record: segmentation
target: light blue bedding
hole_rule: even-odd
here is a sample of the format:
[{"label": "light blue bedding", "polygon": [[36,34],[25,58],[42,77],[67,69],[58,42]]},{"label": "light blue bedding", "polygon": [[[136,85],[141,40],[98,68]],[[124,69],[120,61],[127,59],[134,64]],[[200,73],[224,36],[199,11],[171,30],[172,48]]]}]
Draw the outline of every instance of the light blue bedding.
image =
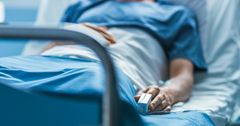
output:
[{"label": "light blue bedding", "polygon": [[[16,57],[0,58],[0,83],[16,88],[21,89],[25,89],[35,91],[42,91],[47,92],[62,93],[73,94],[79,96],[83,99],[90,98],[95,99],[101,103],[102,92],[103,93],[105,89],[105,73],[103,69],[102,64],[90,61],[83,59],[76,59],[64,57],[40,56],[18,56]],[[174,125],[183,126],[203,126],[213,126],[213,123],[207,114],[200,112],[192,111],[177,113],[173,113],[165,115],[150,115],[144,116],[131,113],[136,113],[137,105],[133,97],[136,93],[130,80],[120,69],[116,68],[118,86],[119,94],[123,104],[130,104],[131,106],[126,107],[125,111],[121,111],[121,119],[120,125],[141,125],[141,121],[145,126],[176,126]],[[133,122],[133,117],[136,122]]]}]

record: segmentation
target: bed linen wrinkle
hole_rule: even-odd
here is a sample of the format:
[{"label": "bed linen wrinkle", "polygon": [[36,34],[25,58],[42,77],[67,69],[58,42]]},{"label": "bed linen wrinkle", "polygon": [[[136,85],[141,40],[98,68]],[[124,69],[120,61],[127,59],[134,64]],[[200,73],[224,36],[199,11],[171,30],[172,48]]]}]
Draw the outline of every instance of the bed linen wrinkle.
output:
[{"label": "bed linen wrinkle", "polygon": [[[23,73],[26,76],[12,76],[12,78],[0,78],[0,82],[3,82],[4,80],[8,80],[7,85],[11,86],[18,85],[17,89],[23,89],[33,91],[37,91],[53,93],[59,94],[59,93],[76,95],[77,96],[88,96],[97,99],[101,99],[102,94],[105,89],[105,83],[104,76],[105,76],[102,64],[94,62],[90,62],[85,60],[70,58],[62,57],[58,57],[50,56],[52,57],[38,56],[20,56],[18,57],[13,57],[5,58],[4,62],[0,62],[0,66],[7,64],[10,66],[9,70],[11,71],[11,66],[15,66],[15,69],[19,69],[19,70],[23,68],[23,70],[15,74]],[[171,126],[174,124],[178,124],[183,126],[195,124],[201,126],[202,122],[204,124],[213,126],[213,125],[209,117],[203,117],[204,113],[194,112],[184,112],[186,113],[181,113],[165,115],[153,116],[157,118],[148,118],[152,116],[143,116],[141,117],[143,121],[146,126],[154,126],[158,125]],[[136,92],[130,79],[119,69],[115,68],[117,73],[118,83],[118,87],[119,95],[122,101],[126,102],[131,105],[134,109],[135,112],[137,108],[137,104],[132,96],[135,96]],[[45,76],[34,76],[30,79],[22,79],[32,74],[34,70],[38,71],[40,75],[46,71],[50,74],[51,72],[54,76],[49,77]],[[15,82],[13,77],[17,77],[26,82]],[[33,67],[37,62],[37,61],[41,61],[41,64],[39,64],[37,70]],[[12,58],[15,61],[19,61],[18,67],[12,62]],[[14,74],[14,72],[6,73],[8,72],[0,70],[0,73],[10,74]],[[27,71],[23,71],[26,66],[25,63],[32,67],[28,68]],[[85,75],[91,81],[86,81]],[[48,64],[53,64],[50,66],[45,66]],[[39,81],[34,81],[33,78],[34,78]],[[88,69],[80,69],[83,67]],[[198,115],[199,118],[194,118]],[[85,99],[80,97],[78,98]],[[54,68],[51,66],[55,66]],[[37,75],[37,71],[35,74]]]}]

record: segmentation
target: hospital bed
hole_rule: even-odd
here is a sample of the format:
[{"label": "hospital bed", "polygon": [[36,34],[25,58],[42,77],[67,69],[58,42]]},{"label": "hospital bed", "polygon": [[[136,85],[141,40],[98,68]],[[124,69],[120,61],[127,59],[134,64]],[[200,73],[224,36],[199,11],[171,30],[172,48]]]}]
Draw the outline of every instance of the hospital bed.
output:
[{"label": "hospital bed", "polygon": [[[74,41],[86,45],[95,51],[98,55],[102,62],[106,72],[106,84],[107,88],[103,100],[103,119],[102,124],[105,126],[117,126],[119,123],[118,119],[119,119],[119,110],[121,110],[121,106],[125,106],[120,101],[118,96],[117,89],[115,73],[112,62],[109,55],[105,49],[95,40],[84,34],[79,33],[65,30],[55,29],[19,28],[4,27],[0,27],[1,31],[0,32],[0,38],[11,39],[26,39],[57,40],[63,40]],[[75,125],[79,124],[79,118],[75,112],[81,113],[78,108],[80,105],[79,101],[80,97],[72,96],[61,94],[61,97],[65,97],[65,99],[74,99],[73,101],[69,100],[61,101],[61,100],[34,96],[30,96],[22,92],[15,90],[3,85],[0,85],[0,102],[1,100],[0,112],[5,114],[1,114],[0,118],[5,121],[1,121],[2,125],[12,125],[17,124],[16,122],[10,123],[8,118],[12,118],[16,121],[14,116],[12,117],[8,117],[13,115],[20,110],[14,112],[13,108],[7,105],[14,104],[18,105],[23,103],[19,103],[17,102],[28,101],[19,106],[21,106],[35,106],[41,110],[47,113],[51,113],[47,111],[52,111],[53,111],[55,104],[60,108],[54,109],[61,112],[61,109],[65,109],[69,110],[69,107],[73,107],[70,115],[72,114],[76,114],[76,119],[70,119],[64,122],[64,125]],[[29,114],[25,114],[26,118],[34,123],[22,123],[29,125],[46,125],[45,122],[42,124],[34,118],[29,117],[28,118]],[[37,103],[46,102],[50,102],[50,106],[44,107],[40,107],[35,103],[28,103],[31,102],[37,101]],[[63,125],[60,120],[61,124],[53,121],[53,123],[48,125]],[[11,100],[7,99],[6,95],[13,99],[17,100]],[[31,111],[31,108],[27,108],[23,111]],[[39,114],[35,107],[34,109],[35,114]],[[63,116],[58,118],[64,118],[65,121],[67,117]],[[139,124],[142,125],[140,120],[138,120]],[[87,97],[91,100],[91,95]],[[61,113],[61,115],[65,115],[67,113]],[[63,107],[67,104],[67,108]],[[42,92],[36,92],[41,94]],[[133,118],[132,122],[133,121],[135,122]]]},{"label": "hospital bed", "polygon": [[[202,37],[202,39],[205,56],[209,69],[207,73],[201,72],[195,73],[195,84],[191,98],[187,102],[180,104],[178,104],[173,107],[173,111],[187,111],[191,110],[204,112],[208,114],[216,125],[222,126],[227,125],[230,119],[233,112],[233,108],[236,102],[235,100],[239,94],[239,82],[240,74],[239,63],[240,59],[239,55],[240,39],[239,27],[240,21],[238,12],[240,12],[239,7],[239,0],[208,0],[207,3],[207,12],[208,16],[206,18],[208,22],[206,23],[208,28],[207,32],[208,36]],[[39,14],[38,19],[36,24],[41,25],[48,23],[50,19],[44,19],[44,11],[49,13],[46,8],[52,5],[50,1],[45,0],[41,3],[45,6],[41,6],[42,10]],[[34,54],[33,50],[34,46],[38,45],[40,43],[35,41],[27,45],[26,49],[24,50],[24,54]],[[54,25],[60,17],[60,13],[59,16],[54,13],[55,17],[50,22]],[[65,1],[64,5],[66,6],[72,2]],[[60,8],[61,11],[57,10],[62,13],[65,9]]]}]

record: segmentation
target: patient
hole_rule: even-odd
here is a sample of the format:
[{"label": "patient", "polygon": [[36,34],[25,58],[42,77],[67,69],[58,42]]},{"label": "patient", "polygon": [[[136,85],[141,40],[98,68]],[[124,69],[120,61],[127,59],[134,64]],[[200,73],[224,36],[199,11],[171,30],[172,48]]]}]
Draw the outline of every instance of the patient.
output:
[{"label": "patient", "polygon": [[[164,0],[125,0],[107,1],[103,0],[97,1],[85,0],[87,1],[82,1],[69,7],[62,20],[63,22],[80,23],[83,24],[77,24],[73,27],[86,27],[94,30],[93,34],[101,38],[100,36],[104,37],[106,41],[107,49],[111,55],[117,67],[118,67],[130,78],[133,83],[135,88],[138,92],[134,98],[137,102],[142,93],[147,93],[152,94],[152,100],[149,106],[149,112],[158,111],[171,111],[172,105],[178,102],[183,102],[189,99],[194,82],[193,75],[193,70],[206,70],[207,67],[203,57],[200,41],[197,30],[197,25],[195,17],[193,13],[184,7],[170,4]],[[42,55],[50,55],[83,57],[94,60],[99,60],[93,53],[84,47],[72,42],[52,42],[42,51]],[[170,79],[172,79],[166,85],[162,85],[160,81]]]}]

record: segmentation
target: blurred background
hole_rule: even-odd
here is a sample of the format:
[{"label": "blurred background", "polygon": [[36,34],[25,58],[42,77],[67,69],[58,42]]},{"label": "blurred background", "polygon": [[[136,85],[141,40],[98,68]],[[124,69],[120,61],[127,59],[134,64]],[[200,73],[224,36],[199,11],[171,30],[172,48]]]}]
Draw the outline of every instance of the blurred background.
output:
[{"label": "blurred background", "polygon": [[[36,19],[37,11],[40,0],[0,0],[4,5],[5,20],[3,21],[6,23],[16,24],[17,23],[25,23],[30,25],[34,23]],[[21,42],[17,42],[13,40],[0,40],[0,57],[11,56],[22,54],[21,53],[24,46],[28,40],[21,40]],[[8,41],[12,41],[11,43]],[[0,9],[1,11],[1,7]]]}]

